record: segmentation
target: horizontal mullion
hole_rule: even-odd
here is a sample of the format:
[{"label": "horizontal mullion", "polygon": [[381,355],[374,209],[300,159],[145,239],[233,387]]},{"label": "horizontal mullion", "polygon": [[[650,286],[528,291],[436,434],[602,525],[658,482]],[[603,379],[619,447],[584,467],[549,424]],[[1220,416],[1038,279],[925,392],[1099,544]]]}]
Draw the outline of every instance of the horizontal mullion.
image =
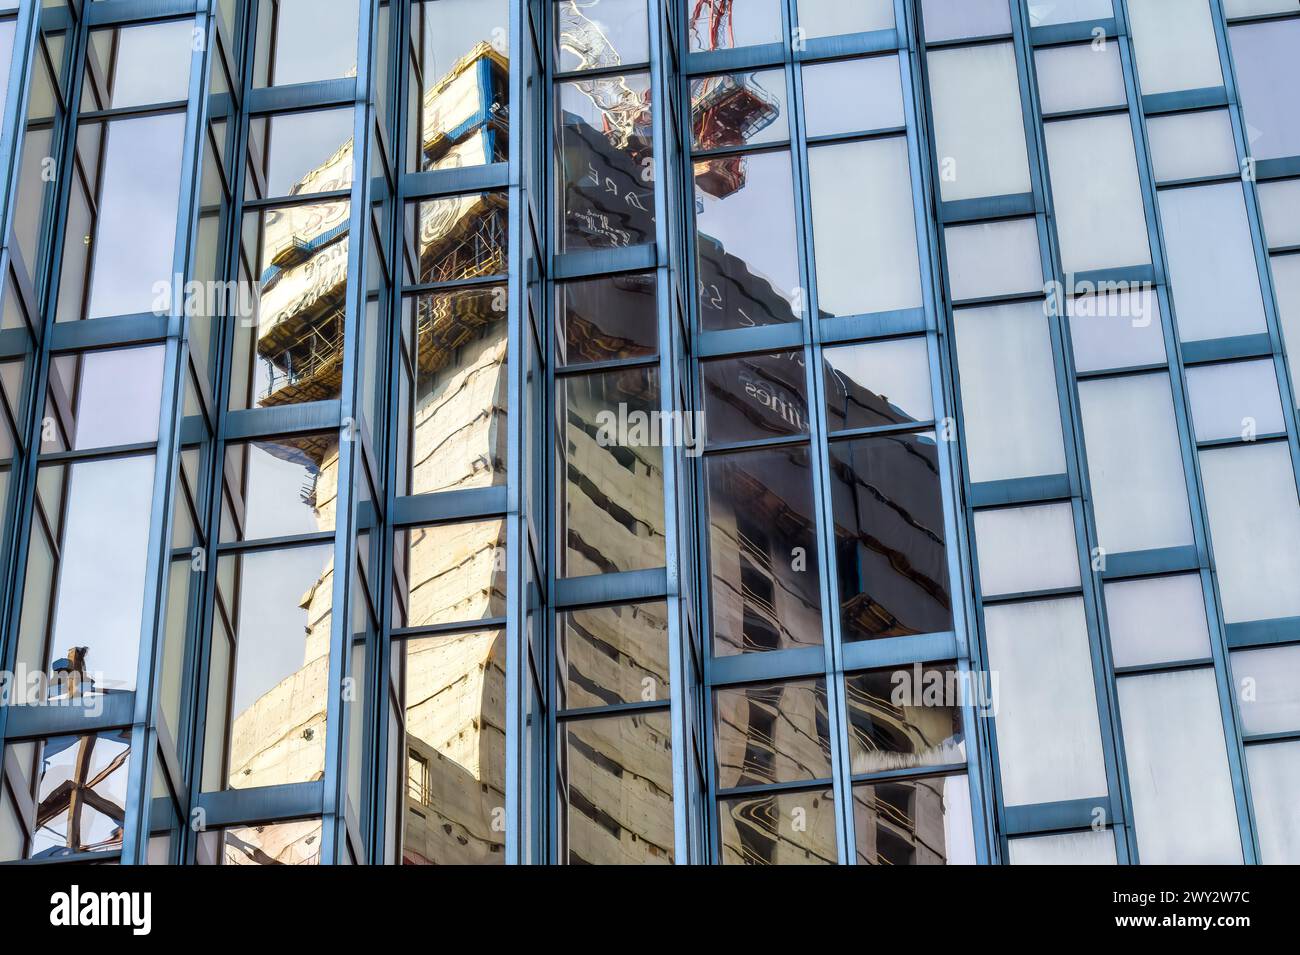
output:
[{"label": "horizontal mullion", "polygon": [[399,190],[403,200],[418,200],[473,192],[506,188],[509,183],[509,165],[504,162],[407,173],[401,176]]},{"label": "horizontal mullion", "polygon": [[445,523],[503,518],[507,511],[507,488],[503,485],[489,487],[460,489],[397,497],[394,503],[391,523],[397,529]]},{"label": "horizontal mullion", "polygon": [[36,704],[7,705],[6,740],[43,738],[71,735],[79,735],[132,726],[134,720],[136,696],[135,691],[109,691],[82,698],[77,703],[56,701]]},{"label": "horizontal mullion", "polygon": [[196,805],[204,812],[205,828],[224,828],[236,825],[261,824],[322,815],[324,806],[324,784],[320,781],[199,793]]},{"label": "horizontal mullion", "polygon": [[593,374],[632,368],[657,366],[660,361],[659,355],[651,355],[632,358],[606,360],[573,365],[573,364],[557,366],[554,371],[556,379],[579,377],[586,374]]},{"label": "horizontal mullion", "polygon": [[672,703],[668,698],[661,700],[628,702],[560,710],[556,714],[557,721],[561,723],[611,717],[648,711],[669,711]]},{"label": "horizontal mullion", "polygon": [[895,435],[912,434],[935,430],[936,424],[935,420],[925,420],[877,426],[841,430],[837,431],[831,430],[828,435],[829,443],[845,442],[863,438],[884,437]]},{"label": "horizontal mullion", "polygon": [[865,785],[929,778],[938,778],[966,773],[968,768],[966,763],[947,763],[928,766],[918,766],[872,773],[851,774],[850,781],[852,785]]},{"label": "horizontal mullion", "polygon": [[182,18],[206,14],[208,5],[204,0],[116,0],[110,4],[83,0],[87,22],[92,28],[113,25],[123,25],[139,21]]},{"label": "horizontal mullion", "polygon": [[780,794],[822,790],[832,788],[833,784],[830,778],[811,780],[804,780],[776,783],[766,783],[717,789],[716,794],[717,799],[724,799],[748,796],[761,796],[767,794]]},{"label": "horizontal mullion", "polygon": [[755,652],[711,657],[706,668],[706,679],[710,689],[755,683],[825,675],[825,653],[821,645],[764,652]]},{"label": "horizontal mullion", "polygon": [[219,542],[216,548],[218,556],[236,556],[240,554],[310,546],[332,542],[336,536],[332,530],[309,533]]},{"label": "horizontal mullion", "polygon": [[653,568],[642,570],[561,578],[555,581],[553,603],[557,610],[613,605],[661,599],[667,597],[667,577],[665,568]]},{"label": "horizontal mullion", "polygon": [[271,437],[340,429],[342,425],[341,416],[341,402],[337,398],[327,400],[231,411],[226,414],[226,429],[224,437],[228,441]]},{"label": "horizontal mullion", "polygon": [[255,88],[247,92],[247,111],[254,116],[263,114],[355,105],[357,98],[357,82],[355,77],[296,84]]},{"label": "horizontal mullion", "polygon": [[775,448],[781,448],[809,444],[811,435],[805,433],[768,437],[748,440],[716,443],[707,443],[703,453],[707,456],[712,456]]},{"label": "horizontal mullion", "polygon": [[865,670],[914,665],[922,665],[955,660],[961,655],[958,640],[954,630],[932,633],[910,635],[858,641],[844,640],[841,651],[842,666],[846,673]]},{"label": "horizontal mullion", "polygon": [[431,625],[393,628],[390,633],[391,642],[404,642],[410,640],[437,637],[448,637],[468,633],[504,628],[508,622],[505,616],[493,616],[470,621],[460,620]]}]

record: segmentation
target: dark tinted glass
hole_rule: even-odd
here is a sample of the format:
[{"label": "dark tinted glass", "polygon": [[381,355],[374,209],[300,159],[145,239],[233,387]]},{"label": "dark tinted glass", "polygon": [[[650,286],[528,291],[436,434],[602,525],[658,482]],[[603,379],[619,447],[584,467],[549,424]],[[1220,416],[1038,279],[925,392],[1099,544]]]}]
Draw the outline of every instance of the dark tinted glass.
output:
[{"label": "dark tinted glass", "polygon": [[944,631],[952,627],[940,477],[934,437],[903,433],[831,443],[832,504],[835,522],[837,575],[840,582],[841,620],[846,639],[856,640]]},{"label": "dark tinted glass", "polygon": [[809,427],[806,394],[806,364],[801,350],[769,354],[762,354],[704,362],[703,368],[707,442],[714,444],[807,433]]},{"label": "dark tinted glass", "polygon": [[563,328],[557,346],[562,350],[561,363],[572,365],[653,355],[657,350],[656,288],[654,273],[616,275],[565,283],[559,286],[558,314]]},{"label": "dark tinted glass", "polygon": [[711,456],[707,461],[710,562],[715,653],[720,655],[821,644],[820,599],[814,506],[808,448],[794,447]]}]

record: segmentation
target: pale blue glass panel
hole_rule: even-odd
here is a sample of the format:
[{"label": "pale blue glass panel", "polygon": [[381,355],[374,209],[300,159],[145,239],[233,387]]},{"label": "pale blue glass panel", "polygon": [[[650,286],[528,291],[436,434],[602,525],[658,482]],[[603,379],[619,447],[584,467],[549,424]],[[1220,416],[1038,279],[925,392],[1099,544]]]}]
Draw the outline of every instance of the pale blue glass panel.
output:
[{"label": "pale blue glass panel", "polygon": [[1231,656],[1232,670],[1244,735],[1257,735],[1300,731],[1300,644],[1233,652]]},{"label": "pale blue glass panel", "polygon": [[1260,850],[1260,861],[1264,864],[1300,864],[1300,740],[1247,747],[1246,754]]},{"label": "pale blue glass panel", "polygon": [[1114,667],[1119,668],[1209,658],[1211,654],[1202,583],[1198,574],[1107,582],[1104,586],[1108,628]]},{"label": "pale blue glass panel", "polygon": [[1252,439],[1256,436],[1284,432],[1285,428],[1273,361],[1265,360],[1193,366],[1187,369],[1188,388],[1196,437],[1200,441],[1228,438]]},{"label": "pale blue glass panel", "polygon": [[1295,54],[1300,47],[1300,18],[1234,26],[1229,31],[1238,88],[1246,120],[1251,155],[1258,160],[1300,155],[1300,97],[1296,92],[1300,87],[1300,58]]},{"label": "pale blue glass panel", "polygon": [[1149,94],[1222,86],[1223,82],[1209,0],[1129,0],[1127,5],[1142,93]]},{"label": "pale blue glass panel", "polygon": [[1109,830],[1098,831],[1087,830],[1079,832],[1062,833],[1044,836],[1009,838],[1010,865],[1117,865],[1117,858],[1113,833]]}]

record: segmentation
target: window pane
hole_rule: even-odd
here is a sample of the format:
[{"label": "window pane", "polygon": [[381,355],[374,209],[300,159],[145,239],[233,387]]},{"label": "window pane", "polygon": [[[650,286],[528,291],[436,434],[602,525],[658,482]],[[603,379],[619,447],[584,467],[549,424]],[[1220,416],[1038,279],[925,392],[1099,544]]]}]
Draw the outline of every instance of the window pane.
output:
[{"label": "window pane", "polygon": [[849,749],[852,775],[966,763],[966,756],[956,670],[952,664],[917,666],[907,668],[874,670],[845,677],[845,691],[849,721]]},{"label": "window pane", "polygon": [[989,36],[1011,32],[1008,0],[924,0],[923,7],[925,38],[927,42],[932,42],[967,37]]},{"label": "window pane", "polygon": [[1251,784],[1251,795],[1255,811],[1255,820],[1260,846],[1260,862],[1267,865],[1296,864],[1300,859],[1300,792],[1300,740],[1246,748],[1246,758]]},{"label": "window pane", "polygon": [[693,7],[689,27],[689,51],[696,52],[734,48],[782,41],[781,9],[777,0],[734,0],[728,5],[699,4]]},{"label": "window pane", "polygon": [[655,276],[651,272],[608,276],[559,284],[558,318],[562,326],[557,343],[558,363],[572,365],[652,355],[658,350]]},{"label": "window pane", "polygon": [[1216,38],[1208,0],[1129,0],[1128,16],[1135,47],[1137,69],[1143,94],[1149,94],[1223,86],[1219,62]]},{"label": "window pane", "polygon": [[1251,441],[1256,435],[1282,433],[1285,429],[1273,361],[1268,360],[1193,366],[1187,370],[1188,389],[1197,440],[1204,441],[1223,438],[1245,438]]},{"label": "window pane", "polygon": [[[47,442],[41,450],[47,452],[69,448],[78,450],[157,441],[165,348],[161,346],[72,353],[53,356],[50,366],[52,408],[48,406],[49,417],[61,424],[67,438],[58,435],[52,448]],[[74,409],[71,421],[63,421],[64,401]]]},{"label": "window pane", "polygon": [[786,75],[784,69],[722,74],[695,78],[690,81],[693,150],[705,150],[744,145],[754,145],[785,140],[790,136],[786,91]]},{"label": "window pane", "polygon": [[397,537],[406,561],[405,570],[408,627],[417,627],[503,616],[505,612],[505,563],[502,556],[505,546],[505,529],[503,520],[485,520],[475,522],[438,525],[399,531]]},{"label": "window pane", "polygon": [[[898,56],[891,55],[804,65],[802,69],[806,136],[810,137],[904,126],[905,122]],[[844,97],[845,90],[855,90],[853,97]]]},{"label": "window pane", "polygon": [[[559,0],[554,3],[556,56],[556,69],[562,72],[599,68],[604,66],[647,62],[649,58],[646,0]],[[465,8],[473,9],[476,4],[464,3]],[[501,19],[507,19],[503,3]]]},{"label": "window pane", "polygon": [[354,160],[352,144],[353,112],[350,108],[278,115],[252,119],[250,155],[262,168],[266,181],[264,197],[278,197],[349,189],[352,183]]},{"label": "window pane", "polygon": [[1111,0],[1028,0],[1031,26],[1041,26],[1071,22],[1110,18],[1113,14]]},{"label": "window pane", "polygon": [[807,433],[809,425],[806,395],[806,367],[802,350],[701,362],[705,413],[706,436],[709,444],[735,442]]},{"label": "window pane", "polygon": [[99,103],[83,102],[82,110],[118,108],[186,100],[189,90],[191,55],[195,42],[196,20],[188,19],[123,28],[92,31],[88,57],[103,73],[107,96]]},{"label": "window pane", "polygon": [[1045,131],[1062,264],[1067,273],[1148,264],[1150,256],[1141,187],[1138,178],[1129,115],[1124,114],[1047,123]]},{"label": "window pane", "polygon": [[1000,676],[999,706],[995,721],[1004,801],[1010,806],[1096,797],[1099,805],[1107,806],[1107,788],[1083,600],[1078,597],[985,607],[985,621],[990,667]]},{"label": "window pane", "polygon": [[[153,493],[154,461],[152,454],[40,467],[37,489],[47,516],[60,530],[53,623],[46,656],[55,672],[80,672],[98,691],[135,690]],[[28,570],[29,578],[45,571],[34,566]],[[66,481],[66,500],[59,499]]]},{"label": "window pane", "polygon": [[504,864],[504,830],[497,824],[505,810],[506,715],[506,666],[505,633],[500,630],[485,630],[407,641],[404,646],[405,692],[406,795],[402,839],[403,864]]},{"label": "window pane", "polygon": [[1223,4],[1225,15],[1230,18],[1286,12],[1300,12],[1300,0],[1223,0]]},{"label": "window pane", "polygon": [[1235,652],[1230,656],[1244,735],[1294,732],[1300,729],[1300,645],[1278,647]]},{"label": "window pane", "polygon": [[51,859],[77,852],[121,850],[127,803],[130,737],[129,730],[108,730],[93,734],[53,737],[39,742],[38,774],[33,795],[37,808],[36,826],[28,847],[28,858]]},{"label": "window pane", "polygon": [[1300,178],[1257,183],[1257,192],[1264,228],[1270,249],[1300,245]]},{"label": "window pane", "polygon": [[1159,204],[1180,337],[1185,342],[1258,333],[1266,330],[1257,269],[1241,186],[1235,183],[1160,191]]},{"label": "window pane", "polygon": [[974,840],[968,783],[965,774],[931,778],[905,779],[853,787],[857,864],[864,865],[975,865]]},{"label": "window pane", "polygon": [[[83,128],[78,147],[88,161],[98,161],[86,154],[88,130],[102,131],[104,138],[103,169],[98,211],[89,245],[93,264],[86,318],[100,317],[167,310],[171,295],[159,296],[157,285],[170,290],[176,229],[184,114],[164,114]],[[63,281],[75,282],[77,278],[65,267]],[[61,310],[60,321],[81,317]]]},{"label": "window pane", "polygon": [[892,29],[895,25],[893,0],[863,0],[850,4],[837,0],[799,0],[796,26],[804,30],[804,36],[808,38]]},{"label": "window pane", "polygon": [[674,857],[671,726],[666,710],[615,717],[565,721],[560,728],[562,743],[558,772],[560,811],[560,861],[569,864],[607,865],[622,864],[672,864]]},{"label": "window pane", "polygon": [[1068,503],[977,511],[974,520],[979,559],[979,576],[984,597],[1074,587],[1080,584],[1078,559],[1075,547],[1073,511]]},{"label": "window pane", "polygon": [[247,865],[319,865],[321,838],[321,822],[315,818],[290,822],[230,828],[213,832],[220,838],[220,862],[205,857],[205,847],[200,843],[198,864]]},{"label": "window pane", "polygon": [[1164,373],[1083,381],[1079,385],[1080,406],[1100,545],[1108,554],[1193,544],[1193,538],[1179,442],[1168,377]]},{"label": "window pane", "polygon": [[486,275],[503,274],[507,271],[508,239],[508,219],[506,196],[503,192],[482,192],[430,200],[408,206],[408,219],[412,208],[416,209],[417,242],[419,258],[415,279],[420,282],[448,282],[481,278]]},{"label": "window pane", "polygon": [[821,146],[809,151],[809,168],[819,310],[824,315],[852,315],[921,306],[921,296],[906,138],[897,137]]},{"label": "window pane", "polygon": [[833,442],[830,447],[831,493],[836,535],[836,561],[841,603],[841,623],[847,640],[868,639],[947,631],[952,625],[940,473],[934,434],[893,435]]},{"label": "window pane", "polygon": [[1071,340],[1077,371],[1107,370],[1164,362],[1166,357],[1158,298],[1151,288],[1076,296],[1066,299],[1066,309],[1069,320]]},{"label": "window pane", "polygon": [[712,456],[707,459],[710,565],[712,584],[713,648],[717,656],[821,644],[821,608],[816,534],[809,452],[805,446]]},{"label": "window pane", "polygon": [[995,44],[932,51],[927,54],[942,197],[944,201],[1024,193],[1031,190],[1015,55],[1011,44]]},{"label": "window pane", "polygon": [[845,346],[824,348],[822,352],[825,373],[828,429],[832,431],[928,421],[934,418],[927,344],[923,337],[874,341]]},{"label": "window pane", "polygon": [[944,233],[951,297],[957,301],[1037,291],[1044,288],[1037,228],[1033,218],[998,221],[946,228]]},{"label": "window pane", "polygon": [[767,683],[717,690],[714,694],[714,724],[718,787],[724,789],[742,786],[826,779],[832,772],[825,682],[820,679],[783,683]]},{"label": "window pane", "polygon": [[1009,864],[1034,866],[1049,865],[1117,865],[1114,836],[1110,830],[1096,831],[1090,830],[1044,836],[1013,838],[1008,840],[1010,853]]},{"label": "window pane", "polygon": [[1123,677],[1117,683],[1139,855],[1143,864],[1239,864],[1242,860],[1235,805],[1213,672],[1211,668]]},{"label": "window pane", "polygon": [[558,544],[562,576],[579,576],[664,566],[665,529],[661,438],[652,424],[659,405],[657,368],[640,367],[565,378],[557,428],[564,434],[560,465],[564,480],[557,487]]},{"label": "window pane", "polygon": [[228,499],[226,503],[227,513],[222,523],[222,540],[252,540],[333,530],[335,525],[338,457],[337,434],[327,433],[276,440],[230,444],[226,451],[227,494],[237,493],[241,498],[238,504]]},{"label": "window pane", "polygon": [[667,607],[661,602],[620,605],[560,613],[557,627],[558,709],[569,709],[666,700],[670,690]]},{"label": "window pane", "polygon": [[975,482],[1064,473],[1066,469],[1050,331],[1041,303],[1029,302],[985,308],[959,310],[954,316],[970,480]]},{"label": "window pane", "polygon": [[[227,788],[238,789],[317,780],[325,769],[327,695],[332,597],[332,544],[306,547],[222,557],[219,568],[220,577],[233,580],[237,638],[229,709]],[[216,704],[225,700],[218,688],[224,675],[214,666],[211,673]],[[217,716],[225,717],[223,706]]]},{"label": "window pane", "polygon": [[[800,301],[792,177],[789,153],[782,151],[743,156],[730,156],[694,162],[697,249],[701,324],[704,331],[797,321],[793,303]],[[754,229],[754,222],[764,222],[764,229]]]},{"label": "window pane", "polygon": [[438,0],[412,4],[411,34],[419,48],[412,51],[409,97],[408,170],[414,171],[471,166],[508,160],[509,92],[508,86],[509,12],[506,0]]},{"label": "window pane", "polygon": [[719,801],[718,808],[722,865],[835,865],[837,860],[834,796],[832,790],[814,790],[803,792],[747,795]]},{"label": "window pane", "polygon": [[1291,369],[1300,368],[1300,255],[1283,255],[1272,257],[1271,264],[1285,354]]},{"label": "window pane", "polygon": [[649,74],[632,72],[601,84],[598,96],[583,91],[592,84],[579,81],[557,84],[560,193],[557,212],[561,251],[615,248],[649,242],[654,240],[654,180],[644,175],[653,163]]},{"label": "window pane", "polygon": [[296,84],[356,75],[359,10],[359,0],[339,0],[323,4],[316,0],[280,0],[275,4],[260,4],[258,8],[258,27],[255,84],[259,86]]},{"label": "window pane", "polygon": [[1234,173],[1239,167],[1228,110],[1210,110],[1149,117],[1147,121],[1148,137],[1156,181],[1173,181]]},{"label": "window pane", "polygon": [[1102,47],[1089,43],[1040,49],[1034,54],[1040,97],[1041,111],[1046,114],[1126,105],[1127,97],[1119,54],[1119,43],[1107,42]]},{"label": "window pane", "polygon": [[1300,155],[1300,101],[1288,92],[1300,87],[1300,65],[1295,56],[1295,50],[1300,47],[1300,19],[1234,26],[1229,31],[1237,84],[1251,136],[1250,153],[1255,159],[1270,159]]},{"label": "window pane", "polygon": [[1118,668],[1208,658],[1211,654],[1201,579],[1197,574],[1108,582],[1103,586],[1114,667]]},{"label": "window pane", "polygon": [[1294,543],[1300,539],[1300,512],[1291,460],[1285,442],[1202,451],[1200,461],[1225,621],[1229,623],[1300,615],[1300,550]]}]

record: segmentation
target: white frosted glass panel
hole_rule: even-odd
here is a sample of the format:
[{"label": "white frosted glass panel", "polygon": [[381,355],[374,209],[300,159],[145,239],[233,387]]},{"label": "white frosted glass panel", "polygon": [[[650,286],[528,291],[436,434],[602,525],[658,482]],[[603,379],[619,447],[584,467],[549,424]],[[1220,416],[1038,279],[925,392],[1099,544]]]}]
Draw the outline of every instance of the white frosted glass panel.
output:
[{"label": "white frosted glass panel", "polygon": [[1223,0],[1223,6],[1226,17],[1233,18],[1287,12],[1300,12],[1300,0]]},{"label": "white frosted glass panel", "polygon": [[1272,256],[1271,263],[1275,294],[1278,305],[1284,348],[1294,382],[1300,374],[1300,255]]},{"label": "white frosted glass panel", "polygon": [[1147,94],[1222,86],[1216,39],[1208,0],[1129,0],[1128,11],[1142,93]]},{"label": "white frosted glass panel", "polygon": [[1121,368],[1163,362],[1166,357],[1158,298],[1152,289],[1140,289],[1078,296],[1068,299],[1066,305],[1076,369],[1080,371]]},{"label": "white frosted glass panel", "polygon": [[1080,583],[1079,567],[1075,543],[1072,505],[1059,503],[1039,506],[976,511],[974,522],[978,554],[981,591],[985,597],[1072,587]]},{"label": "white frosted glass panel", "polygon": [[1300,644],[1235,652],[1231,654],[1232,671],[1242,723],[1242,735],[1254,735],[1300,731]]},{"label": "white frosted glass panel", "polygon": [[927,42],[967,37],[989,36],[1011,32],[1008,0],[923,0],[922,5],[925,36]]},{"label": "white frosted glass panel", "polygon": [[1043,285],[1037,229],[1033,217],[946,228],[945,236],[951,295],[957,301],[1041,290]]},{"label": "white frosted glass panel", "polygon": [[998,708],[995,721],[1003,795],[1008,806],[1097,797],[1100,805],[1106,805],[1107,791],[1087,630],[1082,598],[1072,598],[993,606],[984,609],[990,666],[999,676]]},{"label": "white frosted glass panel", "polygon": [[842,0],[798,0],[797,25],[804,30],[804,36],[808,38],[892,29],[895,25],[893,0],[860,0],[849,4]]},{"label": "white frosted glass panel", "polygon": [[1202,586],[1199,575],[1190,575],[1150,578],[1106,583],[1104,589],[1108,625],[1114,665],[1116,668],[1209,658],[1211,654]]},{"label": "white frosted glass panel", "polygon": [[949,201],[989,196],[1021,194],[1031,190],[1015,58],[1011,44],[994,44],[933,51],[927,54],[940,174],[942,200]]},{"label": "white frosted glass panel", "polygon": [[902,136],[817,147],[809,150],[813,226],[819,310],[830,315],[849,315],[915,307],[922,304],[906,138]]},{"label": "white frosted glass panel", "polygon": [[1155,177],[1158,182],[1173,181],[1233,173],[1238,169],[1237,153],[1227,110],[1212,110],[1150,117],[1146,122]]},{"label": "white frosted glass panel", "polygon": [[1112,0],[1028,0],[1031,27],[1109,18],[1113,16]]},{"label": "white frosted glass panel", "polygon": [[1165,190],[1159,193],[1159,204],[1180,338],[1186,342],[1257,333],[1266,330],[1261,293],[1241,185],[1233,182],[1200,187]]},{"label": "white frosted glass panel", "polygon": [[1117,865],[1117,859],[1113,833],[1109,830],[1100,831],[1086,830],[1085,831],[1032,837],[1009,838],[1010,865]]},{"label": "white frosted glass panel", "polygon": [[1177,430],[1168,378],[1164,373],[1083,381],[1078,385],[1099,544],[1109,554],[1191,544],[1193,540]]},{"label": "white frosted glass panel", "polygon": [[1251,793],[1260,848],[1260,862],[1267,865],[1300,864],[1300,740],[1247,747],[1246,760],[1251,786]]},{"label": "white frosted glass panel", "polygon": [[1300,245],[1300,179],[1257,183],[1257,194],[1261,211],[1264,229],[1269,247],[1274,248]]},{"label": "white frosted glass panel", "polygon": [[966,442],[971,481],[977,482],[1062,473],[1066,470],[1049,328],[1040,302],[1028,302],[985,308],[958,310],[955,319]]},{"label": "white frosted glass panel", "polygon": [[0,22],[0,116],[3,116],[7,99],[8,82],[17,21],[11,20]]},{"label": "white frosted glass panel", "polygon": [[1127,113],[1077,120],[1051,122],[1044,126],[1063,267],[1069,272],[1147,264],[1150,258],[1141,188],[1136,167],[1130,123]]},{"label": "white frosted glass panel", "polygon": [[1201,441],[1229,438],[1252,438],[1258,435],[1279,433],[1285,430],[1273,360],[1261,360],[1194,366],[1187,369],[1187,381],[1196,438]]},{"label": "white frosted glass panel", "polygon": [[1099,47],[1089,43],[1040,49],[1035,56],[1041,111],[1045,114],[1124,105],[1127,99],[1117,43],[1109,42]]},{"label": "white frosted glass panel", "polygon": [[1300,19],[1233,26],[1229,32],[1238,89],[1246,123],[1251,155],[1257,159],[1271,159],[1300,155],[1300,98],[1296,92],[1300,87],[1300,59],[1295,54],[1300,48]]},{"label": "white frosted glass panel", "polygon": [[[905,126],[905,121],[898,56],[890,55],[805,65],[802,70],[806,136],[811,137]],[[855,90],[854,95],[845,97],[845,90]]]},{"label": "white frosted glass panel", "polygon": [[1242,861],[1234,797],[1229,775],[1223,730],[1213,669],[1202,669],[1121,677],[1117,682],[1124,742],[1140,859],[1142,864],[1236,864]]},{"label": "white frosted glass panel", "polygon": [[1290,457],[1286,443],[1268,443],[1202,451],[1200,457],[1213,547],[1225,621],[1229,623],[1300,615],[1300,516],[1300,509]]}]

